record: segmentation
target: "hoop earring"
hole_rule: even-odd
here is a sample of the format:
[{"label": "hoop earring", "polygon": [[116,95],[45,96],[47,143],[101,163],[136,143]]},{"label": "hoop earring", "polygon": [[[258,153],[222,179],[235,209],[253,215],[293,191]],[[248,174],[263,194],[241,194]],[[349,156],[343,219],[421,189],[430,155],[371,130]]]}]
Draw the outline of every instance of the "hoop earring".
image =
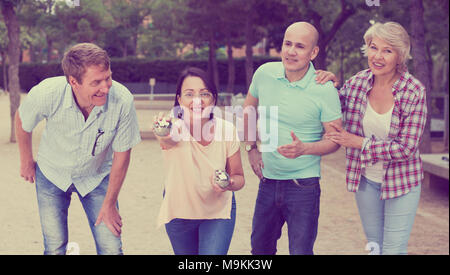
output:
[{"label": "hoop earring", "polygon": [[178,105],[174,107],[173,111],[174,117],[179,118],[177,119],[182,119],[184,114],[184,112],[183,108],[179,105]]},{"label": "hoop earring", "polygon": [[182,109],[178,112],[177,117],[180,119],[182,119],[184,115],[184,111]]}]

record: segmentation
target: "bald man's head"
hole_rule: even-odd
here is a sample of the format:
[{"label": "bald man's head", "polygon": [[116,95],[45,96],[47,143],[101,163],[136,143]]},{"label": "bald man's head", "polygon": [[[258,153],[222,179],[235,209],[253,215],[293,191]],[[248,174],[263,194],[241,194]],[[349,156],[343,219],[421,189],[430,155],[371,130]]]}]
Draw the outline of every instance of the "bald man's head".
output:
[{"label": "bald man's head", "polygon": [[296,81],[302,78],[306,73],[308,71],[310,62],[315,59],[319,52],[319,47],[317,46],[319,34],[318,33],[314,26],[306,22],[297,22],[287,27],[284,37],[281,52],[281,57],[287,77],[289,81]]},{"label": "bald man's head", "polygon": [[301,33],[306,33],[310,34],[308,35],[311,39],[311,43],[312,47],[318,46],[317,45],[319,37],[319,34],[316,28],[311,24],[307,22],[295,22],[288,27],[285,32],[285,37],[287,32],[291,32],[296,33],[303,32]]}]

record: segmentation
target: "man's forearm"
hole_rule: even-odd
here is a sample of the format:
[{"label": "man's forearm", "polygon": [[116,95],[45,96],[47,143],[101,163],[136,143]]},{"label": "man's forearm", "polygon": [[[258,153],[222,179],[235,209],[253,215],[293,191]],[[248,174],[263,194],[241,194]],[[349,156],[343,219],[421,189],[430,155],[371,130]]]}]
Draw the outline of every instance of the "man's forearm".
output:
[{"label": "man's forearm", "polygon": [[317,142],[308,143],[304,143],[305,147],[305,151],[302,155],[320,155],[318,156],[329,154],[334,152],[338,150],[340,146],[337,144],[331,141],[327,140],[321,140]]},{"label": "man's forearm", "polygon": [[257,99],[253,98],[249,93],[243,107],[243,111],[244,133],[244,140],[247,144],[251,145],[256,144],[258,137],[257,129],[258,111],[257,112],[258,103]]},{"label": "man's forearm", "polygon": [[108,189],[106,194],[104,203],[111,205],[115,205],[117,201],[120,190],[122,186],[129,166],[131,149],[129,151],[120,153],[115,152],[114,155],[113,162],[109,179]]},{"label": "man's forearm", "polygon": [[35,160],[33,158],[32,147],[32,134],[33,133],[24,131],[22,127],[22,123],[19,115],[17,111],[15,118],[15,130],[18,144],[19,148],[20,159],[21,163],[31,162]]},{"label": "man's forearm", "polygon": [[249,114],[244,112],[244,141],[246,145],[248,145],[253,146],[257,144],[258,138],[256,123],[253,123],[253,120],[255,121],[257,120],[257,116],[253,117],[252,113],[251,115],[250,113],[250,120],[252,120],[252,121],[249,122]]}]

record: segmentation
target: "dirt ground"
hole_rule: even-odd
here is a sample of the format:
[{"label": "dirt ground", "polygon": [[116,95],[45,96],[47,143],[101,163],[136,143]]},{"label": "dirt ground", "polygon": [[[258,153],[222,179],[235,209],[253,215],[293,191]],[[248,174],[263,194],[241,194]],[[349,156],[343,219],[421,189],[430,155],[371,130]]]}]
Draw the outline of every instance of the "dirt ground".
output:
[{"label": "dirt ground", "polygon": [[[121,215],[124,223],[122,237],[124,254],[149,254],[168,255],[173,254],[168,238],[163,227],[156,228],[156,219],[162,199],[163,181],[162,158],[159,146],[155,140],[144,140],[133,149],[131,163],[119,199]],[[0,95],[0,209],[0,237],[0,254],[43,254],[43,244],[34,185],[26,182],[19,176],[19,157],[17,144],[9,143],[10,128],[9,101],[8,96]],[[323,157],[321,186],[322,190],[318,237],[315,246],[315,254],[368,254],[365,250],[366,242],[353,194],[346,191],[344,170],[345,160],[344,152],[341,148],[336,153]],[[449,254],[449,201],[448,184],[436,186],[424,186],[417,214],[409,243],[409,254]],[[241,191],[236,192],[237,208],[237,218],[235,230],[228,254],[250,255],[250,244],[251,224],[258,186],[258,181],[248,163],[246,153],[241,153],[245,171],[246,185]],[[80,248],[80,254],[95,254],[95,248],[86,217],[77,196],[74,193],[69,211],[69,230],[70,242],[76,242]],[[146,130],[155,111],[145,110],[137,110],[141,130]],[[287,230],[285,225],[282,237],[278,243],[278,254],[288,254]],[[35,155],[44,123],[40,123],[34,132],[33,137]],[[434,146],[436,151],[442,150],[438,142]]]}]

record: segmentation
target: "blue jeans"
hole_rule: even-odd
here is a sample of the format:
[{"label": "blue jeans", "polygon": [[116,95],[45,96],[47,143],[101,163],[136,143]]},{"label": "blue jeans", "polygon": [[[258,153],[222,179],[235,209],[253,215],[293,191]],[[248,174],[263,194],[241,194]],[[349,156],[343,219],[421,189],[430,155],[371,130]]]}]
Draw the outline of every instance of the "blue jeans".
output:
[{"label": "blue jeans", "polygon": [[167,233],[173,248],[175,255],[225,255],[227,254],[234,230],[236,215],[236,202],[233,194],[231,215],[231,219],[204,219],[200,220],[180,219],[174,219],[165,225]]},{"label": "blue jeans", "polygon": [[41,224],[44,240],[44,254],[55,254],[64,255],[66,252],[66,248],[68,241],[68,225],[67,221],[69,204],[70,206],[72,192],[77,192],[88,219],[89,224],[94,238],[98,254],[122,254],[122,245],[120,237],[115,237],[103,222],[97,226],[94,225],[104,200],[108,186],[109,180],[109,176],[105,177],[99,186],[84,197],[79,194],[73,184],[69,188],[66,192],[62,191],[46,178],[42,173],[37,164],[36,166],[36,187],[38,204]]},{"label": "blue jeans", "polygon": [[278,239],[281,237],[282,227],[286,221],[288,228],[289,249],[290,255],[307,254],[313,254],[313,248],[317,233],[319,212],[320,196],[321,191],[318,177],[293,180],[274,180],[263,178],[260,183],[254,213],[251,238],[252,254],[257,255],[263,254],[268,255],[275,255],[277,250],[276,247]]},{"label": "blue jeans", "polygon": [[421,189],[420,185],[413,187],[409,193],[400,197],[386,200],[380,200],[381,194],[381,184],[370,180],[362,176],[358,191],[355,196],[360,216],[365,233],[368,242],[376,244],[379,252],[386,255],[399,254],[407,254],[407,248],[409,239],[420,198]]}]

